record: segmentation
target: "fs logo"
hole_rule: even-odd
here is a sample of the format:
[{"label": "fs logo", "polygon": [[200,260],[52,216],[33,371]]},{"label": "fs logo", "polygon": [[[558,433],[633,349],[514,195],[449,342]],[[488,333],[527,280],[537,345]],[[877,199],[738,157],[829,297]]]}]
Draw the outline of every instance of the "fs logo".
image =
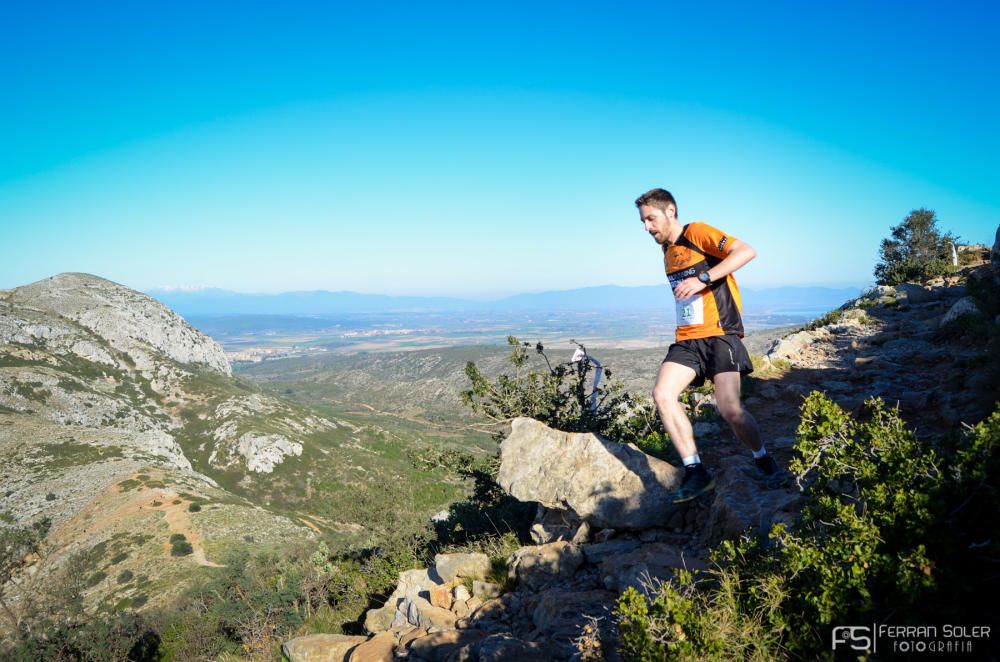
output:
[{"label": "fs logo", "polygon": [[837,651],[838,645],[846,644],[852,649],[858,651],[868,651],[875,652],[874,647],[874,642],[871,636],[873,630],[868,626],[838,626],[833,628],[832,633],[832,649]]}]

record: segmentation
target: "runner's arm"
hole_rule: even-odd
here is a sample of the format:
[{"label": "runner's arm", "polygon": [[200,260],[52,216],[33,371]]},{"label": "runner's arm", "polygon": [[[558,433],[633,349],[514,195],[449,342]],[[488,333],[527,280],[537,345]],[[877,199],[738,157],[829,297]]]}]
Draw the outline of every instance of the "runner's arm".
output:
[{"label": "runner's arm", "polygon": [[756,257],[756,252],[754,248],[748,244],[737,239],[734,239],[727,255],[720,263],[709,269],[708,273],[713,283],[719,280],[734,272]]},{"label": "runner's arm", "polygon": [[[728,253],[724,259],[716,265],[707,271],[713,283],[724,278],[731,273],[742,267],[756,256],[756,251],[747,243],[734,239]],[[674,290],[675,298],[680,299],[686,299],[708,287],[696,277],[691,277],[680,282]]]}]

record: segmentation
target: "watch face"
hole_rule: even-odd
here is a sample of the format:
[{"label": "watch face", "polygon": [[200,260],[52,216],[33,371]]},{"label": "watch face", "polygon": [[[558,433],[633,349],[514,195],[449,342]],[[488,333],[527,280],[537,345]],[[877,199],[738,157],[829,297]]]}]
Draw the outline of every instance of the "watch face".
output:
[{"label": "watch face", "polygon": [[710,283],[710,277],[708,273],[709,272],[701,272],[698,277],[701,282],[706,283]]}]

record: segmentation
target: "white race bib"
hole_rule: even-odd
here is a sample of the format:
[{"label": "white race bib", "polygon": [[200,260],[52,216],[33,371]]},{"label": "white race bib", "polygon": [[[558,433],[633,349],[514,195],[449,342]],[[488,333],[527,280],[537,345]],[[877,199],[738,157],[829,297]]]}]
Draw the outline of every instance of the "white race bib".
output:
[{"label": "white race bib", "polygon": [[684,300],[675,299],[677,324],[679,326],[699,325],[704,323],[703,297],[697,294]]}]

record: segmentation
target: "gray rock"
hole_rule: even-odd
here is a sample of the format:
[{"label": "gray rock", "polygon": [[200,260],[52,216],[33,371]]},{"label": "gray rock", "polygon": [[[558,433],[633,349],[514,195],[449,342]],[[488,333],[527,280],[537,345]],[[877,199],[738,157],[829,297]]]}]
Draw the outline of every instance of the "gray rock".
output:
[{"label": "gray rock", "polygon": [[490,572],[491,566],[490,559],[486,554],[478,553],[454,553],[452,554],[437,554],[434,559],[434,568],[430,573],[431,577],[443,583],[449,583],[458,578],[483,578]]},{"label": "gray rock", "polygon": [[459,630],[432,633],[414,640],[409,647],[409,659],[419,658],[431,662],[446,662],[453,655],[467,646],[473,646],[479,643],[486,635],[477,629]]},{"label": "gray rock", "polygon": [[489,635],[480,642],[478,651],[480,662],[510,662],[514,661],[523,662],[548,662],[549,658],[541,645],[535,642],[527,642],[505,633]]},{"label": "gray rock", "polygon": [[793,360],[799,357],[800,353],[806,348],[810,346],[820,335],[813,331],[802,330],[776,340],[766,354],[765,357],[768,361],[779,360]]},{"label": "gray rock", "polygon": [[501,587],[494,583],[480,580],[473,580],[473,595],[481,600],[486,601],[500,596],[501,592]]},{"label": "gray rock", "polygon": [[639,541],[627,539],[618,539],[600,543],[586,545],[581,548],[587,561],[592,564],[599,564],[609,556],[625,554],[636,550],[642,545]]},{"label": "gray rock", "polygon": [[537,544],[544,544],[561,540],[570,540],[578,529],[583,521],[576,513],[560,508],[547,508],[539,503],[534,521],[530,529],[531,540]]},{"label": "gray rock", "polygon": [[544,636],[553,640],[571,641],[579,635],[582,628],[588,621],[588,617],[604,619],[618,594],[601,590],[593,590],[580,592],[562,591],[548,591],[542,596],[533,612],[532,617],[536,629]]},{"label": "gray rock", "polygon": [[411,625],[425,629],[431,633],[454,629],[458,616],[450,610],[434,606],[422,596],[405,597],[399,608],[400,613],[405,614],[407,620]]},{"label": "gray rock", "polygon": [[517,550],[508,558],[509,575],[536,591],[558,580],[571,577],[583,562],[584,557],[578,546],[562,541],[534,547],[524,547]]},{"label": "gray rock", "polygon": [[667,463],[647,455],[634,446],[617,443],[592,434],[560,432],[528,417],[513,420],[511,435],[501,444],[501,464],[498,481],[504,490],[519,500],[539,502],[547,508],[569,509],[597,528],[634,529],[647,528],[665,520],[674,507],[668,496],[680,481],[680,470]]},{"label": "gray rock", "polygon": [[927,303],[938,300],[941,296],[941,292],[931,288],[927,288],[922,285],[914,283],[904,283],[896,286],[896,290],[899,295],[904,296],[910,304],[920,304]]},{"label": "gray rock", "polygon": [[585,521],[580,524],[580,525],[576,532],[571,539],[572,544],[581,545],[589,541],[591,533],[591,526]]},{"label": "gray rock", "polygon": [[344,662],[349,659],[352,650],[366,641],[367,637],[331,634],[315,634],[295,638],[282,644],[282,651],[290,662]]},{"label": "gray rock", "polygon": [[422,593],[428,594],[431,587],[441,584],[430,577],[427,569],[416,569],[400,572],[397,586],[381,608],[369,610],[365,616],[365,629],[371,633],[377,633],[385,631],[391,627],[396,615],[397,611],[404,599],[411,597],[416,597]]},{"label": "gray rock", "polygon": [[601,563],[601,576],[603,585],[609,590],[620,593],[630,586],[642,591],[648,587],[650,579],[667,580],[673,576],[675,569],[704,570],[707,566],[703,558],[698,557],[692,552],[686,552],[680,547],[666,543],[649,543],[634,551],[624,554],[610,556]]},{"label": "gray rock", "polygon": [[735,538],[750,529],[756,532],[769,528],[771,523],[784,520],[780,513],[796,513],[801,503],[801,495],[793,483],[783,489],[767,490],[758,482],[756,470],[748,453],[722,458],[716,468],[715,474],[717,485],[708,515],[708,521],[701,535],[702,541],[710,544],[722,539]]},{"label": "gray rock", "polygon": [[943,327],[953,324],[961,318],[969,316],[976,316],[981,314],[974,298],[970,296],[966,296],[955,302],[949,309],[941,321],[940,326]]}]

